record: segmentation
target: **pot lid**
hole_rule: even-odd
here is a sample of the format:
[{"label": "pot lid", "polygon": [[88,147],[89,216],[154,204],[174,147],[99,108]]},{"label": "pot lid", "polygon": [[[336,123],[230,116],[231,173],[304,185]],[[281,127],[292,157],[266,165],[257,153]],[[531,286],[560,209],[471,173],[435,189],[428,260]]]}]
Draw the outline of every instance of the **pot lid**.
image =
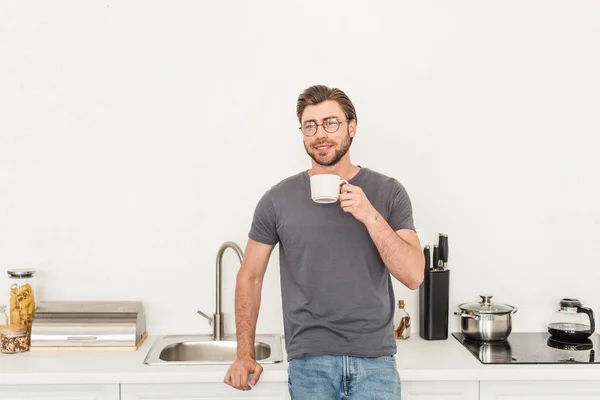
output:
[{"label": "pot lid", "polygon": [[516,308],[507,304],[493,303],[491,301],[492,295],[480,295],[482,301],[480,302],[465,303],[458,306],[463,310],[471,312],[487,314],[503,314],[511,312]]}]

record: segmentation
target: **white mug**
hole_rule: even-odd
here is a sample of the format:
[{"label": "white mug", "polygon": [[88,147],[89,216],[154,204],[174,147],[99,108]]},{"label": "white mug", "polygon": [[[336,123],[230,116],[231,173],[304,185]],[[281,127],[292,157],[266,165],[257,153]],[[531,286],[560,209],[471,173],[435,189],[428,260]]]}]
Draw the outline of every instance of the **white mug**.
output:
[{"label": "white mug", "polygon": [[323,204],[336,202],[339,198],[340,186],[349,182],[345,180],[342,180],[339,176],[331,174],[318,174],[310,177],[311,197],[314,202]]}]

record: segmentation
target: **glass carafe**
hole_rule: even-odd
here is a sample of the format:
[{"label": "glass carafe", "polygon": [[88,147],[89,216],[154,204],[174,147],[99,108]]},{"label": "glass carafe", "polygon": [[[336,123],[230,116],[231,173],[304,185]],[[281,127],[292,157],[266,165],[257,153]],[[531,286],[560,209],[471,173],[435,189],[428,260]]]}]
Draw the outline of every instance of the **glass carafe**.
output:
[{"label": "glass carafe", "polygon": [[595,328],[594,313],[589,307],[584,307],[578,299],[564,298],[560,302],[560,307],[548,327],[548,331],[554,340],[569,342],[580,343],[585,342],[590,335],[594,332]]}]

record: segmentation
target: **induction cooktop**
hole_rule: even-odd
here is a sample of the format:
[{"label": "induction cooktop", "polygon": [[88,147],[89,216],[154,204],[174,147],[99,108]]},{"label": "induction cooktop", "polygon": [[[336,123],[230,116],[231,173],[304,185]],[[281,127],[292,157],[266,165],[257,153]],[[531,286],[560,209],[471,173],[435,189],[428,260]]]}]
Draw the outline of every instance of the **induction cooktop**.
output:
[{"label": "induction cooktop", "polygon": [[507,340],[496,342],[484,342],[468,339],[461,332],[451,333],[457,340],[483,364],[596,364],[600,363],[600,357],[595,356],[596,351],[600,350],[600,335],[593,333],[588,340],[582,343],[572,343],[560,342],[552,339],[549,333],[541,332],[514,332],[510,334]]}]

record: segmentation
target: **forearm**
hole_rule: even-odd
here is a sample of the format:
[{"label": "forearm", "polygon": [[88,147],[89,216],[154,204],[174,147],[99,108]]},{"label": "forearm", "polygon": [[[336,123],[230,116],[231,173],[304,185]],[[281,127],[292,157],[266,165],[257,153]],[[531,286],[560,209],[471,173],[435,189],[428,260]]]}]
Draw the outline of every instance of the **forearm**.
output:
[{"label": "forearm", "polygon": [[238,358],[249,357],[255,360],[255,354],[254,345],[257,320],[259,312],[261,297],[262,279],[256,279],[243,273],[239,273],[236,280],[235,299],[235,312],[237,343],[238,341],[237,354]]},{"label": "forearm", "polygon": [[392,275],[410,289],[416,289],[421,283],[423,279],[424,267],[424,257],[421,250],[405,241],[394,231],[380,214],[375,215],[377,216],[364,223],[383,261]]}]

